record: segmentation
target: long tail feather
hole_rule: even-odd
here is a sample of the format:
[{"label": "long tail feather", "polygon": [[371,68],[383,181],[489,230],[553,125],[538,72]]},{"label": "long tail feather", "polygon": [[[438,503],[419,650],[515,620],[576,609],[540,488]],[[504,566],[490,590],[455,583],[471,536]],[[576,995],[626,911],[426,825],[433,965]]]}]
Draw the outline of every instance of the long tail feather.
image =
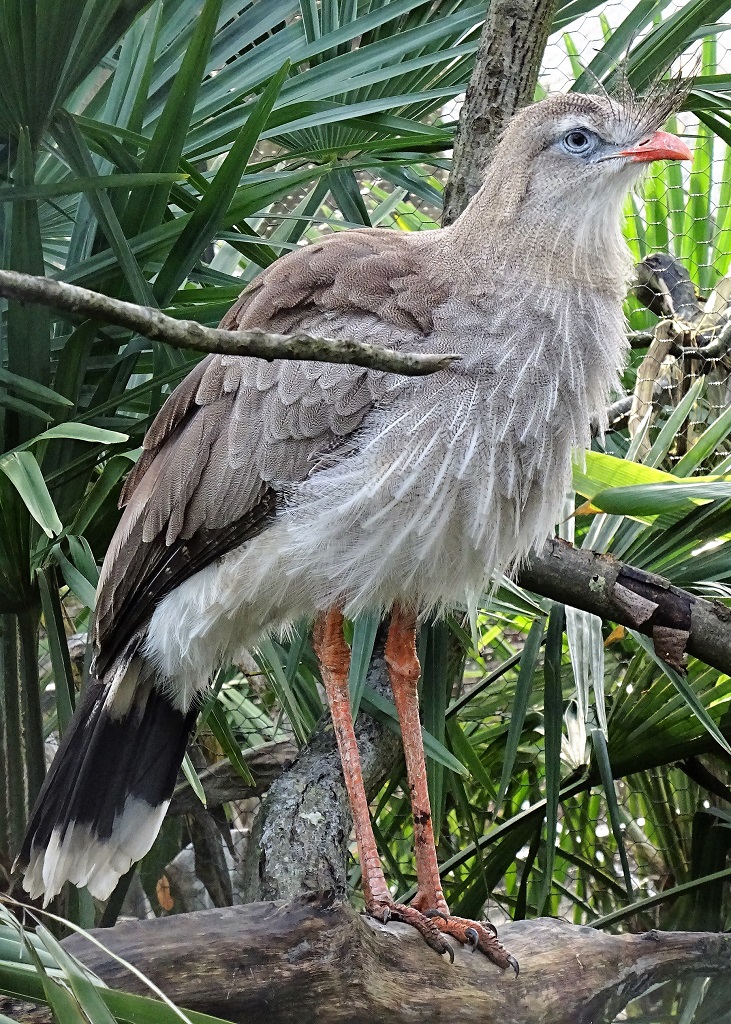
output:
[{"label": "long tail feather", "polygon": [[163,690],[156,688],[154,677],[140,658],[134,658],[113,685],[104,680],[94,681],[88,687],[59,748],[32,813],[17,863],[25,870],[24,886],[33,899],[43,895],[45,904],[58,893],[66,880],[78,886],[86,886],[96,898],[107,899],[121,875],[148,852],[157,834],[168,806],[196,714],[195,706],[183,713]]}]

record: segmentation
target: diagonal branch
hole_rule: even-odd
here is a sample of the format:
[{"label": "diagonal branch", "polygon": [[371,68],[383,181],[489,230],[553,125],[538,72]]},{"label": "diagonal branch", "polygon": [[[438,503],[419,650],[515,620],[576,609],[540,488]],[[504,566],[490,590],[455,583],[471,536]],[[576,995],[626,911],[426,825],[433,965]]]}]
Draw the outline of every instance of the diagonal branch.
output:
[{"label": "diagonal branch", "polygon": [[430,374],[447,368],[460,357],[456,354],[436,355],[393,351],[369,343],[314,337],[301,331],[286,336],[257,329],[232,331],[206,327],[194,321],[175,319],[155,309],[120,300],[86,289],[51,279],[7,271],[0,271],[0,296],[23,303],[38,303],[71,314],[92,318],[135,331],[154,341],[160,341],[182,349],[242,356],[253,356],[269,360],[282,358],[354,364],[368,368],[412,376]]},{"label": "diagonal branch", "polygon": [[682,672],[686,652],[725,673],[731,674],[731,609],[720,602],[705,600],[671,584],[663,578],[619,561],[610,555],[572,547],[566,542],[554,538],[518,572],[518,583],[528,590],[591,613],[652,637],[656,653],[672,667]]}]

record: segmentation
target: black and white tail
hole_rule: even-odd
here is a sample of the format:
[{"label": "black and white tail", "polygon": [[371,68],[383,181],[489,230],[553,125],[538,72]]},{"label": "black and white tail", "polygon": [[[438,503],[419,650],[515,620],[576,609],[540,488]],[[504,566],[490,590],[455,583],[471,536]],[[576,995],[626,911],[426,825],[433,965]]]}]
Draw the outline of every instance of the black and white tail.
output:
[{"label": "black and white tail", "polygon": [[83,696],[56,755],[30,817],[25,840],[17,861],[24,871],[24,886],[33,899],[44,895],[44,905],[57,894],[66,880],[80,887],[86,885],[93,896],[106,900],[121,876],[150,850],[167,810],[197,711],[195,704],[184,713],[164,691],[155,687],[154,675],[140,657],[136,657],[110,682],[92,679]]}]

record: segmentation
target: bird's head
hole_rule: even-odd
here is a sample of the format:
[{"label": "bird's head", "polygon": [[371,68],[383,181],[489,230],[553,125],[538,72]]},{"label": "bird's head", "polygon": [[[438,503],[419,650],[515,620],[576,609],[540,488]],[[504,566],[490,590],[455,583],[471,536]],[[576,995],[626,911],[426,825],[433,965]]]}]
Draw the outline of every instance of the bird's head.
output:
[{"label": "bird's head", "polygon": [[693,155],[682,140],[660,129],[679,104],[680,89],[677,83],[659,83],[641,97],[624,88],[621,95],[572,93],[553,95],[518,112],[505,129],[490,164],[479,201],[496,237],[503,235],[510,250],[553,263],[581,263],[587,271],[593,263],[600,277],[611,271],[606,260],[626,262],[626,249],[621,236],[621,213],[625,197],[655,160],[689,159]]},{"label": "bird's head", "polygon": [[684,141],[660,129],[677,105],[677,90],[659,84],[644,96],[638,97],[625,89],[620,99],[606,93],[553,95],[519,112],[511,121],[504,133],[495,155],[495,169],[505,173],[519,165],[523,171],[520,184],[524,191],[516,199],[555,200],[568,197],[573,204],[592,194],[606,195],[608,201],[616,195],[621,199],[654,160],[690,159],[692,155]]}]

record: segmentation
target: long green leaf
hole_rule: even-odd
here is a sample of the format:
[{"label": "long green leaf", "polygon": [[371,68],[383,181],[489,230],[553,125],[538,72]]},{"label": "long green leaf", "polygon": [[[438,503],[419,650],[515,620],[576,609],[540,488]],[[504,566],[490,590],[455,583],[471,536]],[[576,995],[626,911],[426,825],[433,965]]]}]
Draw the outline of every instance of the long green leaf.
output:
[{"label": "long green leaf", "polygon": [[601,729],[595,729],[590,732],[597,767],[602,781],[611,827],[618,850],[622,867],[627,895],[631,900],[633,891],[630,869],[622,832],[613,776],[608,752],[606,739]]},{"label": "long green leaf", "polygon": [[544,622],[543,617],[537,617],[532,624],[522,652],[515,694],[507,737],[497,801],[497,806],[501,806],[507,792],[512,775],[530,697],[533,691],[534,675],[543,638]]},{"label": "long green leaf", "polygon": [[231,727],[222,707],[218,701],[214,700],[211,705],[207,720],[207,724],[223,751],[242,779],[250,785],[254,785],[254,779],[248,765],[242,756],[240,747],[232,731]]},{"label": "long green leaf", "polygon": [[71,992],[56,978],[51,977],[39,957],[32,943],[26,940],[24,943],[26,951],[34,963],[45,1001],[52,1008],[55,1024],[88,1024],[87,1019]]},{"label": "long green leaf", "polygon": [[66,183],[38,184],[23,187],[16,186],[0,188],[0,202],[21,202],[31,200],[45,200],[110,188],[131,189],[163,184],[170,184],[175,181],[185,180],[187,175],[179,173],[140,172],[139,174],[124,174],[102,175],[95,178],[72,177]]},{"label": "long green leaf", "polygon": [[[119,221],[112,199],[104,190],[99,177],[90,179],[96,182],[96,188],[88,189],[87,200],[123,271],[134,301],[142,305],[154,305],[153,293],[134,257]],[[59,112],[54,123],[54,136],[67,161],[78,174],[93,176],[96,169],[92,156],[74,119],[65,112]],[[127,176],[137,180],[136,187],[140,187],[147,176],[141,173]]]},{"label": "long green leaf", "polygon": [[673,475],[681,478],[689,476],[701,463],[705,459],[713,455],[721,443],[731,434],[731,406],[725,409],[695,441],[692,447],[676,464],[673,468]]},{"label": "long green leaf", "polygon": [[64,554],[59,545],[55,545],[53,549],[54,557],[61,571],[64,580],[70,589],[83,605],[91,610],[95,607],[95,588],[93,584]]},{"label": "long green leaf", "polygon": [[[205,0],[180,68],[174,79],[162,114],[158,121],[141,165],[142,172],[177,172],[203,74],[206,66],[222,5],[222,0]],[[161,223],[167,204],[170,188],[167,184],[136,190],[130,197],[122,223],[128,237]]]},{"label": "long green leaf", "polygon": [[537,915],[542,916],[549,896],[555,861],[559,797],[561,778],[561,746],[563,719],[563,702],[561,678],[562,648],[565,613],[562,605],[554,604],[549,614],[545,649],[544,672],[544,724],[546,791],[546,851],[543,877],[537,904]]},{"label": "long green leaf", "polygon": [[349,687],[351,710],[354,722],[357,717],[365,686],[378,628],[381,620],[380,614],[376,612],[364,613],[354,620],[349,671]]},{"label": "long green leaf", "polygon": [[[9,301],[6,322],[5,348],[8,372],[32,380],[46,388],[50,385],[51,360],[50,337],[50,312],[46,306]],[[31,199],[13,205],[10,229],[8,269],[38,276],[45,275],[45,264],[37,203]],[[21,187],[33,187],[36,175],[34,156],[28,132],[22,128],[13,180]],[[12,447],[32,436],[36,428],[35,422],[25,416],[7,417],[6,428],[7,447]]]},{"label": "long green leaf", "polygon": [[51,566],[37,571],[37,575],[53,673],[57,713],[60,736],[64,734],[73,713],[75,701],[75,692],[74,681],[56,577]]},{"label": "long green leaf", "polygon": [[[382,696],[370,687],[366,686],[362,701],[363,706],[396,734],[400,735],[397,712],[393,702]],[[438,761],[445,767],[459,775],[467,777],[469,773],[463,764],[442,744],[427,731],[422,728],[422,738],[426,755]]]},{"label": "long green leaf", "polygon": [[633,516],[651,516],[691,510],[694,504],[716,500],[723,500],[731,497],[731,480],[713,480],[709,481],[697,479],[686,483],[661,483],[615,488],[601,491],[592,498],[592,504],[603,511],[616,515]]},{"label": "long green leaf", "polygon": [[9,4],[3,13],[3,45],[0,49],[0,78],[3,82],[0,105],[0,131],[4,138],[17,136],[19,126],[25,126],[35,148],[55,110],[64,103],[106,53],[110,50],[150,0],[82,0],[70,5],[63,0],[46,0],[36,13],[36,3]]},{"label": "long green leaf", "polygon": [[641,0],[631,6],[623,21],[610,35],[599,52],[593,58],[584,72],[580,74],[572,89],[581,92],[592,91],[598,79],[614,68],[624,51],[625,47],[635,39],[642,30],[662,13],[663,9],[667,7],[670,0]]},{"label": "long green leaf", "polygon": [[133,461],[128,455],[114,456],[105,463],[101,474],[92,487],[86,494],[70,526],[71,533],[82,534],[100,512],[107,499],[116,492],[117,486],[122,477],[130,468]]},{"label": "long green leaf", "polygon": [[41,441],[64,438],[106,445],[123,443],[129,440],[129,435],[84,423],[69,421],[56,425],[42,432],[26,443],[18,450],[23,450]]},{"label": "long green leaf", "polygon": [[643,635],[632,631],[631,635],[669,679],[690,709],[703,726],[713,738],[727,753],[731,755],[731,747],[689,683],[674,669],[656,654],[651,640]]},{"label": "long green leaf", "polygon": [[663,21],[644,39],[635,46],[628,59],[626,72],[630,82],[634,87],[640,87],[663,73],[670,64],[686,47],[690,38],[705,26],[712,28],[731,7],[729,0],[690,0],[668,18]]},{"label": "long green leaf", "polygon": [[73,408],[73,403],[62,395],[34,380],[14,374],[0,367],[0,383],[4,384],[10,388],[16,393],[33,399],[39,402],[69,408]]},{"label": "long green leaf", "polygon": [[192,269],[204,249],[216,235],[225,220],[225,216],[250,158],[289,71],[290,66],[288,60],[269,83],[248,118],[245,125],[206,191],[203,198],[173,246],[156,280],[154,288],[156,297],[161,305],[166,305]]},{"label": "long green leaf", "polygon": [[731,877],[731,867],[663,890],[654,895],[633,901],[628,906],[622,907],[591,922],[590,926],[599,929],[612,926],[628,918],[636,915],[684,894],[694,892],[708,885],[713,885],[717,882]]},{"label": "long green leaf", "polygon": [[53,957],[68,983],[73,994],[86,1017],[95,1024],[116,1024],[115,1019],[101,997],[100,991],[75,959],[69,955],[46,927],[38,924],[37,936],[41,939],[49,954]]},{"label": "long green leaf", "polygon": [[31,515],[49,537],[60,534],[63,527],[37,461],[31,452],[24,451],[15,451],[0,457],[0,470],[13,484]]},{"label": "long green leaf", "polygon": [[201,803],[203,807],[207,807],[207,800],[206,795],[195,767],[192,762],[188,753],[185,753],[181,767],[183,773],[191,788]]},{"label": "long green leaf", "polygon": [[308,729],[291,684],[287,677],[285,668],[273,643],[269,638],[258,641],[257,649],[262,667],[267,670],[278,699],[289,719],[296,736],[300,742],[305,742],[308,737]]},{"label": "long green leaf", "polygon": [[[450,675],[450,632],[448,624],[442,619],[430,624],[426,629],[426,649],[422,665],[422,712],[424,728],[443,746],[446,734],[446,711],[448,696],[451,692],[453,679]],[[435,834],[440,835],[444,816],[445,771],[441,762],[430,759],[427,763],[427,779]]]}]

